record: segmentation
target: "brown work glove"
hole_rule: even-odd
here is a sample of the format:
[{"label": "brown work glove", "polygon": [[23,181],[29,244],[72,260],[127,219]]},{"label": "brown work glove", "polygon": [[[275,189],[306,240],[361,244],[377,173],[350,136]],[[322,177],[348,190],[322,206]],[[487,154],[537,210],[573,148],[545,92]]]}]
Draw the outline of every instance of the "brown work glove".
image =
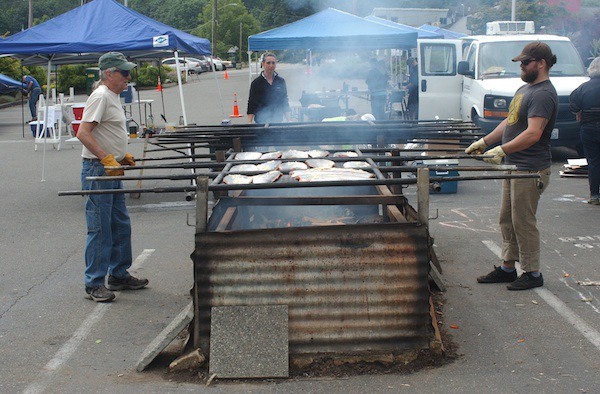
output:
[{"label": "brown work glove", "polygon": [[[116,160],[112,154],[109,154],[102,159],[100,160],[102,164],[105,168],[105,171],[108,176],[123,176],[124,174],[124,170],[120,168],[121,167],[120,163],[116,161]],[[109,169],[105,167],[119,167],[118,169]]]},{"label": "brown work glove", "polygon": [[126,153],[124,157],[119,163],[122,165],[135,166],[135,161],[134,157],[130,153]]}]

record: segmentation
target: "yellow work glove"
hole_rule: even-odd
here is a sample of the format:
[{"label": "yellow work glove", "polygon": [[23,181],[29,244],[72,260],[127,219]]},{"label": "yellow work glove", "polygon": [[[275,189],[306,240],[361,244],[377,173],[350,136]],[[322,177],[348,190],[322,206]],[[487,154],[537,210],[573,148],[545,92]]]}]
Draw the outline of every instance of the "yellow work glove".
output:
[{"label": "yellow work glove", "polygon": [[491,158],[485,158],[483,159],[485,162],[498,165],[502,162],[502,158],[506,156],[506,155],[501,146],[498,146],[491,149],[484,154],[489,155],[493,155],[493,157]]},{"label": "yellow work glove", "polygon": [[121,167],[120,163],[118,163],[112,154],[107,155],[107,156],[100,160],[102,164],[105,168],[105,171],[108,176],[123,176],[124,174],[124,170],[120,168],[116,169],[106,169],[106,167]]},{"label": "yellow work glove", "polygon": [[480,138],[480,139],[473,143],[467,148],[465,149],[465,153],[470,154],[476,153],[481,154],[482,154],[488,146],[485,142],[483,138]]},{"label": "yellow work glove", "polygon": [[126,153],[124,157],[119,163],[122,165],[135,166],[135,161],[134,157],[130,153]]}]

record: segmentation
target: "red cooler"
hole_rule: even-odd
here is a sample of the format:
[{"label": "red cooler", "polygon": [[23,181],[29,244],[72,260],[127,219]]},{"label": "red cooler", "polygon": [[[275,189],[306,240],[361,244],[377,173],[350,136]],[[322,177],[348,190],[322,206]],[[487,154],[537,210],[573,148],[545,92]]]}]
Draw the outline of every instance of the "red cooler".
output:
[{"label": "red cooler", "polygon": [[86,104],[74,104],[72,107],[72,109],[75,119],[79,121],[82,119],[83,112],[85,105]]},{"label": "red cooler", "polygon": [[76,121],[72,121],[71,125],[73,129],[74,133],[74,136],[78,136],[77,135],[81,121],[79,120],[74,120]]}]

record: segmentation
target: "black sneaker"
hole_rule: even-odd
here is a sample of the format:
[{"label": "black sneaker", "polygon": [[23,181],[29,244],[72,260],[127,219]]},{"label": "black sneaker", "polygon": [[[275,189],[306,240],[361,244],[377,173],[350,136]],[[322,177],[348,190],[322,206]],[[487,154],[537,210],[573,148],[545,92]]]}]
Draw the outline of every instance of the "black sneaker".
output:
[{"label": "black sneaker", "polygon": [[539,277],[534,277],[531,273],[525,272],[516,280],[508,285],[507,286],[507,290],[525,290],[537,287],[543,286],[543,277],[541,273],[540,273]]},{"label": "black sneaker", "polygon": [[112,291],[129,290],[138,290],[143,288],[148,285],[149,281],[143,278],[138,278],[131,276],[121,278],[109,275],[107,282],[107,288]]},{"label": "black sneaker", "polygon": [[477,280],[478,283],[509,283],[515,281],[517,278],[517,273],[515,269],[513,272],[508,272],[504,271],[501,267],[494,266],[494,270],[486,275],[478,277]]},{"label": "black sneaker", "polygon": [[107,289],[103,284],[99,286],[85,287],[85,298],[98,302],[112,302],[115,298],[115,294],[111,291]]}]

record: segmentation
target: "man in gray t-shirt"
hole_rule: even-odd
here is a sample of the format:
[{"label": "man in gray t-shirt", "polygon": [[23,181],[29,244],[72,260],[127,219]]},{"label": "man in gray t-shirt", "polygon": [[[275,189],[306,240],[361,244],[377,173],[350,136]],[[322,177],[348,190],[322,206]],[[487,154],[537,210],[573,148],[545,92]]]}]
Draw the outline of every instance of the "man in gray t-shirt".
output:
[{"label": "man in gray t-shirt", "polygon": [[[477,278],[478,283],[508,283],[507,290],[524,290],[543,286],[543,279],[540,269],[540,240],[536,217],[538,203],[542,193],[548,185],[551,165],[550,138],[558,110],[558,97],[555,89],[549,79],[549,70],[555,64],[557,59],[547,44],[535,40],[524,47],[521,54],[512,60],[521,62],[521,78],[527,84],[518,89],[510,104],[508,117],[501,122],[491,133],[472,144],[464,151],[469,154],[476,153],[485,153],[492,156],[483,160],[493,164],[500,164],[505,157],[505,164],[516,165],[517,171],[507,171],[513,174],[539,173],[540,178],[505,179],[503,183],[499,222],[503,238],[502,255],[503,263],[488,274]],[[517,278],[515,266],[516,260],[520,262],[521,268],[526,272]],[[501,142],[501,144],[485,152],[488,146]]]}]

